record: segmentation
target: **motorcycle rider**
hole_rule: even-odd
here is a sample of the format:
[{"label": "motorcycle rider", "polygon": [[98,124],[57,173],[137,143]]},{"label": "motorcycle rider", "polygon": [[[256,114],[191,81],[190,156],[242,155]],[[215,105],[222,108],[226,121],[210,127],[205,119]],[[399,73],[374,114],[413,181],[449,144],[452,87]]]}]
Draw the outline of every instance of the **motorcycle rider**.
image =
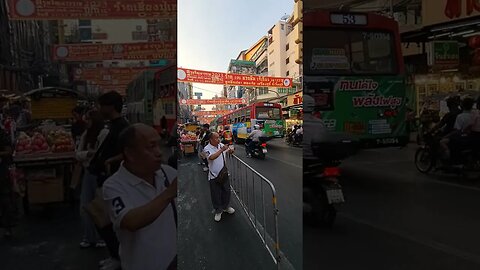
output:
[{"label": "motorcycle rider", "polygon": [[312,144],[320,142],[328,134],[328,130],[321,119],[315,116],[315,103],[314,98],[308,95],[303,95],[303,126],[306,131],[303,136],[302,147],[303,145],[303,158],[305,163],[317,161],[318,159],[314,154],[312,147]]},{"label": "motorcycle rider", "polygon": [[459,150],[463,149],[468,146],[470,137],[468,135],[469,131],[473,124],[475,119],[475,114],[472,110],[474,102],[473,98],[469,97],[465,97],[462,102],[462,106],[463,112],[459,114],[456,118],[454,125],[454,130],[448,134],[441,140],[440,144],[444,152],[444,157],[447,161],[451,156],[451,152],[455,153],[454,157],[457,157]]},{"label": "motorcycle rider", "polygon": [[303,138],[303,129],[302,125],[299,125],[298,128],[295,133],[294,138],[294,142],[298,143],[302,143],[301,142]]},{"label": "motorcycle rider", "polygon": [[232,134],[229,128],[229,126],[225,126],[224,129],[223,133],[222,131],[222,136],[223,140],[222,143],[226,145],[228,145],[232,143]]},{"label": "motorcycle rider", "polygon": [[432,128],[432,132],[434,132],[441,129],[441,135],[442,137],[447,135],[451,133],[454,129],[454,125],[457,117],[461,112],[459,108],[459,103],[457,98],[453,97],[449,97],[446,101],[449,112],[443,116],[443,117],[439,123],[438,123]]},{"label": "motorcycle rider", "polygon": [[260,126],[257,124],[254,125],[254,130],[250,133],[247,139],[251,139],[252,140],[248,143],[247,150],[248,152],[247,157],[251,157],[251,155],[253,151],[256,144],[260,142],[260,137],[264,136],[263,135],[263,133],[260,129]]}]

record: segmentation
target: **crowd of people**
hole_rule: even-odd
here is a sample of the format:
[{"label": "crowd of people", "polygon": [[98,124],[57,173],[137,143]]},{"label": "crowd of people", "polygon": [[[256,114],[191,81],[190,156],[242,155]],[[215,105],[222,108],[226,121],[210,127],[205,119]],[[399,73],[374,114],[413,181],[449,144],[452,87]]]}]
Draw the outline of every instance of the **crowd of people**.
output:
[{"label": "crowd of people", "polygon": [[175,202],[177,185],[175,169],[163,163],[160,135],[154,128],[143,124],[131,124],[122,116],[123,98],[117,92],[108,92],[98,98],[98,108],[75,108],[73,112],[72,135],[77,143],[76,152],[77,161],[82,164],[84,170],[81,186],[80,206],[83,230],[80,244],[80,248],[99,247],[107,247],[110,255],[108,259],[98,262],[101,270],[125,269],[176,269],[176,209]]},{"label": "crowd of people", "polygon": [[[80,214],[83,228],[80,237],[80,248],[100,247],[107,247],[110,257],[98,263],[101,270],[168,269],[176,269],[176,226],[177,221],[175,200],[177,188],[176,169],[163,163],[163,156],[160,135],[154,128],[143,124],[130,124],[122,114],[123,104],[123,97],[116,92],[108,92],[99,97],[96,106],[78,106],[72,110],[71,134],[76,144],[75,157],[79,165],[83,168],[80,192]],[[27,125],[30,117],[26,110],[18,108],[11,104],[6,108],[7,100],[0,98],[0,225],[6,229],[6,236],[11,236],[15,220],[15,205],[9,171],[14,147],[13,138],[17,128]]]}]

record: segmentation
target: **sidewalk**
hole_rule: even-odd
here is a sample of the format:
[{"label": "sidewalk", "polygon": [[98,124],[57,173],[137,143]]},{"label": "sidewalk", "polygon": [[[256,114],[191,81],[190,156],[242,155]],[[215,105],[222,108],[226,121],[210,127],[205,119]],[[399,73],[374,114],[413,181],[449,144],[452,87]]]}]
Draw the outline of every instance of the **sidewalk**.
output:
[{"label": "sidewalk", "polygon": [[232,195],[231,204],[236,210],[235,214],[231,216],[224,214],[220,222],[215,222],[213,218],[209,186],[206,173],[202,171],[202,166],[198,165],[198,157],[193,156],[185,158],[179,162],[179,171],[178,204],[177,202],[179,220],[178,245],[178,269],[184,270],[189,269],[227,270],[260,269],[276,269],[272,259],[249,222],[243,210]]},{"label": "sidewalk", "polygon": [[[22,218],[19,225],[14,230],[13,239],[7,240],[2,237],[0,239],[0,253],[1,269],[9,269],[26,270],[37,269],[41,270],[45,269],[54,270],[83,270],[98,269],[98,262],[108,256],[107,248],[97,248],[81,249],[79,246],[82,232],[78,206],[73,207],[63,204],[57,204],[43,210],[42,207],[32,206],[29,215]],[[3,231],[0,227],[1,236],[3,236]]]}]

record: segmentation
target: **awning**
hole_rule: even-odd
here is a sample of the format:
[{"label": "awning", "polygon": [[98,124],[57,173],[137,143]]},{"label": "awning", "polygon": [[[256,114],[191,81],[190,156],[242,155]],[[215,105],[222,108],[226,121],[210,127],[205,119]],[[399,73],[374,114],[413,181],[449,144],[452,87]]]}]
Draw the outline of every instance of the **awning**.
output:
[{"label": "awning", "polygon": [[401,41],[405,43],[418,43],[429,42],[434,40],[443,39],[457,39],[461,40],[471,35],[480,34],[480,16],[474,16],[464,19],[456,20],[452,22],[443,23],[434,25],[431,25],[418,29],[401,33]]}]

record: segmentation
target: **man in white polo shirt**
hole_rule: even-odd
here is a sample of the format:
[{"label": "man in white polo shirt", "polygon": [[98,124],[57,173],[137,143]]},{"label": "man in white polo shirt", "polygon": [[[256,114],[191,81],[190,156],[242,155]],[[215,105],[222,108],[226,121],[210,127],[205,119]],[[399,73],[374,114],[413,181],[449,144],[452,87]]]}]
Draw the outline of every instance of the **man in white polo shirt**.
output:
[{"label": "man in white polo shirt", "polygon": [[215,180],[224,166],[226,166],[225,153],[226,151],[231,154],[235,151],[227,145],[220,143],[220,137],[218,133],[215,132],[210,134],[209,144],[204,149],[205,153],[206,153],[209,166],[208,178],[210,187],[212,203],[215,210],[215,215],[214,220],[218,222],[221,218],[222,213],[225,212],[232,215],[236,210],[229,206],[230,200],[230,183],[227,175],[223,183],[219,183]]},{"label": "man in white polo shirt", "polygon": [[169,166],[161,164],[162,157],[160,146],[160,137],[154,128],[142,124],[138,124],[129,127],[120,134],[119,143],[124,157],[124,161],[118,171],[103,184],[103,196],[109,208],[110,215],[120,244],[120,254],[121,266],[123,270],[157,270],[176,269],[176,251],[176,240],[177,236],[175,199],[177,192],[176,170]]}]

